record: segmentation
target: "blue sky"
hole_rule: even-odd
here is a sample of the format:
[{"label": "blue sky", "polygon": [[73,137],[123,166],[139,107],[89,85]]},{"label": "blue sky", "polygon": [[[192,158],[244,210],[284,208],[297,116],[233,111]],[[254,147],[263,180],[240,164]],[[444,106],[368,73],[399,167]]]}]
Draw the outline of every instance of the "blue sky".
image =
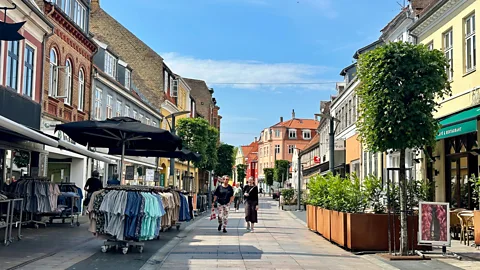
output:
[{"label": "blue sky", "polygon": [[[101,7],[161,55],[172,70],[182,76],[205,80],[214,89],[222,117],[221,136],[222,141],[236,146],[250,143],[261,130],[278,122],[280,115],[289,120],[293,108],[297,118],[313,118],[314,113],[318,113],[320,100],[329,99],[330,95],[335,93],[335,82],[344,79],[338,75],[342,69],[352,63],[352,56],[356,50],[378,39],[380,30],[401,10],[397,0],[135,0],[101,0]],[[221,83],[284,83],[275,85],[219,84]],[[289,85],[289,83],[318,82],[323,84],[309,85]]]}]

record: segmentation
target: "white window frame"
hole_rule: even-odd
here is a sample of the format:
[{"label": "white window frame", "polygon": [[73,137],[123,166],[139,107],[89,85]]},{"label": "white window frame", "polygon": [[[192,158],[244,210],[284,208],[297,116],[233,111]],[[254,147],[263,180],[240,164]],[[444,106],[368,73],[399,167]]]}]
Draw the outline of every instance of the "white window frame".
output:
[{"label": "white window frame", "polygon": [[276,154],[280,154],[280,152],[281,148],[280,150],[280,145],[275,145],[275,152]]},{"label": "white window frame", "polygon": [[138,120],[138,112],[135,110],[133,110],[133,118],[136,120]]},{"label": "white window frame", "polygon": [[288,152],[289,154],[293,154],[295,147],[295,145],[288,145]]},{"label": "white window frame", "polygon": [[106,74],[107,74],[113,78],[116,79],[117,65],[117,58],[107,51],[105,51],[105,65],[104,69]]},{"label": "white window frame", "polygon": [[130,106],[129,105],[125,105],[124,116],[126,117],[130,117]]},{"label": "white window frame", "polygon": [[109,119],[113,117],[113,96],[109,94],[107,95],[106,110],[106,119]]},{"label": "white window frame", "polygon": [[121,117],[122,113],[122,101],[118,100],[116,100],[116,117]]},{"label": "white window frame", "polygon": [[[311,130],[303,130],[302,132],[302,136],[304,140],[311,140],[312,138],[311,134]],[[308,136],[305,135],[309,134],[308,135]]]},{"label": "white window frame", "polygon": [[427,44],[427,49],[431,51],[434,49],[434,44],[432,40],[431,42]]},{"label": "white window frame", "polygon": [[73,15],[72,17],[75,23],[83,30],[87,29],[86,28],[86,13],[87,15],[86,9],[80,0],[75,0],[73,10]]},{"label": "white window frame", "polygon": [[125,87],[130,90],[131,88],[131,71],[129,69],[125,69]]},{"label": "white window frame", "polygon": [[[49,93],[48,91],[49,96],[54,96],[54,97],[58,96],[58,54],[57,52],[53,47],[50,51],[50,66],[49,87]],[[54,56],[54,61],[52,61],[52,56]]]},{"label": "white window frame", "polygon": [[289,139],[297,139],[297,130],[295,129],[289,129]]},{"label": "white window frame", "polygon": [[82,67],[79,71],[79,80],[78,99],[78,109],[79,111],[83,111],[84,110],[84,106],[85,84],[85,73]]},{"label": "white window frame", "polygon": [[139,113],[139,120],[142,124],[144,121],[144,115],[141,113]]},{"label": "white window frame", "polygon": [[94,111],[95,119],[98,120],[102,120],[101,117],[102,117],[101,113],[102,103],[102,96],[103,92],[102,89],[98,88],[96,88],[95,95],[95,101],[94,105],[95,109]]},{"label": "white window frame", "polygon": [[156,121],[152,121],[152,126],[157,127],[157,125]]},{"label": "white window frame", "polygon": [[[35,77],[36,69],[35,61],[36,53],[36,47],[32,46],[32,45],[26,42],[24,47],[23,62],[23,68],[24,66],[23,75],[23,87],[22,85],[23,90],[22,91],[23,95],[33,99],[35,98],[35,87],[36,75]],[[32,51],[31,68],[30,65],[31,64],[26,62],[30,59],[28,59],[28,56],[26,52],[28,47]],[[27,87],[27,82],[30,82],[31,90],[30,88],[31,93],[29,94],[25,92],[27,92],[26,85]],[[32,74],[28,74],[29,69],[31,73]]]},{"label": "white window frame", "polygon": [[276,138],[280,138],[281,136],[281,130],[279,129],[275,129],[275,136]]},{"label": "white window frame", "polygon": [[65,96],[64,103],[68,105],[71,105],[72,101],[72,76],[73,68],[72,61],[69,59],[67,59],[65,63]]},{"label": "white window frame", "polygon": [[465,42],[465,72],[467,73],[472,71],[476,69],[476,46],[475,23],[475,14],[470,15],[464,20]]},{"label": "white window frame", "polygon": [[443,34],[443,44],[445,56],[449,65],[449,66],[446,70],[448,78],[451,81],[453,78],[453,29],[449,29],[448,31]]},{"label": "white window frame", "polygon": [[145,123],[146,125],[150,125],[150,118],[149,117],[145,117]]},{"label": "white window frame", "polygon": [[164,74],[164,92],[167,93],[168,91],[168,85],[169,85],[168,81],[169,75],[168,77],[168,73],[165,69]]},{"label": "white window frame", "polygon": [[[7,62],[6,77],[6,81],[5,85],[12,89],[16,90],[18,93],[19,89],[19,77],[21,77],[21,73],[20,71],[23,64],[21,60],[21,50],[22,46],[21,45],[21,41],[8,41],[7,44],[7,56],[6,54]],[[16,44],[16,55],[15,52],[15,48],[13,51],[12,55],[16,57],[11,57],[10,52],[10,44]],[[13,69],[15,69],[15,77],[11,74]]]},{"label": "white window frame", "polygon": [[172,85],[171,92],[170,96],[173,97],[178,97],[178,91],[179,81],[177,80],[172,80]]}]

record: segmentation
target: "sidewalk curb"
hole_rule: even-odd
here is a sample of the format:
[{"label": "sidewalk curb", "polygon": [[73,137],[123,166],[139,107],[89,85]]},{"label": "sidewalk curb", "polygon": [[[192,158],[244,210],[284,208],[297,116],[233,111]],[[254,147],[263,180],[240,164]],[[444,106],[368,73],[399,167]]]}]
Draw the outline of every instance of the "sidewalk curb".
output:
[{"label": "sidewalk curb", "polygon": [[174,238],[168,242],[160,249],[146,261],[146,263],[139,270],[150,270],[159,269],[163,265],[164,261],[170,254],[174,250],[177,245],[181,243],[190,232],[197,227],[201,220],[209,217],[204,214],[198,216],[193,223],[189,225]]},{"label": "sidewalk curb", "polygon": [[283,212],[287,212],[290,217],[291,217],[298,222],[304,226],[307,227],[307,223],[297,217],[293,214],[292,215],[291,211],[285,211]]}]

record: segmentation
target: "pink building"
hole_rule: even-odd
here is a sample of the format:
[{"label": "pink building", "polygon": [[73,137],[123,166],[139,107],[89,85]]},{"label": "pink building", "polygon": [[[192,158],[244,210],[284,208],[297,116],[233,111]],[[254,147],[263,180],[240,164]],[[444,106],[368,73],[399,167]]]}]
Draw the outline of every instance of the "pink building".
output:
[{"label": "pink building", "polygon": [[290,120],[284,121],[282,116],[278,123],[262,131],[260,137],[258,151],[258,169],[259,179],[264,179],[263,168],[274,168],[275,160],[287,160],[291,162],[293,154],[295,148],[302,149],[309,144],[312,139],[317,133],[319,122],[313,119],[302,119],[296,118],[294,110],[292,110],[292,117]]}]

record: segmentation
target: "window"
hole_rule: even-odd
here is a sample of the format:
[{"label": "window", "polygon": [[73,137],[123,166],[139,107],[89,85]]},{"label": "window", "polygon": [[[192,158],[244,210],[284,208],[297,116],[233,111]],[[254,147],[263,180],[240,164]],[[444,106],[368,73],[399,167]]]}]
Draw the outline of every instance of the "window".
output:
[{"label": "window", "polygon": [[144,115],[140,113],[139,116],[139,121],[143,123],[144,121]]},{"label": "window", "polygon": [[125,71],[125,87],[128,89],[132,88],[131,87],[131,71],[127,69]]},{"label": "window", "polygon": [[157,124],[154,120],[152,123],[152,126],[157,127]]},{"label": "window", "polygon": [[435,48],[434,47],[433,41],[427,44],[427,49],[431,51]]},{"label": "window", "polygon": [[296,130],[294,129],[290,129],[289,132],[289,138],[291,139],[295,139],[297,137],[296,132]]},{"label": "window", "polygon": [[476,50],[475,29],[475,16],[474,14],[469,17],[465,19],[465,38],[466,68],[466,72],[468,72],[474,70],[476,66]]},{"label": "window", "polygon": [[125,109],[124,114],[125,117],[130,117],[130,107],[131,106],[125,105]]},{"label": "window", "polygon": [[275,145],[275,152],[276,154],[280,154],[280,145]]},{"label": "window", "polygon": [[355,95],[353,96],[352,107],[353,114],[352,118],[352,122],[356,122],[357,118],[357,114],[358,114],[356,107],[356,99],[357,99]]},{"label": "window", "polygon": [[33,75],[34,69],[33,71],[34,65],[34,49],[28,45],[25,46],[24,61],[24,68],[23,89],[23,94],[31,98],[33,97]]},{"label": "window", "polygon": [[171,89],[171,97],[177,97],[178,95],[178,80],[172,80],[173,87]]},{"label": "window", "polygon": [[280,138],[281,131],[279,129],[275,129],[275,136],[276,138]]},{"label": "window", "polygon": [[[173,80],[174,82],[173,78],[169,77],[170,91],[173,91]],[[172,92],[171,93],[172,95]]]},{"label": "window", "polygon": [[303,133],[303,139],[307,140],[311,139],[311,131],[309,130],[304,130]]},{"label": "window", "polygon": [[85,87],[85,77],[83,69],[80,69],[79,74],[79,80],[78,99],[78,110],[83,111],[84,107],[84,103]]},{"label": "window", "polygon": [[95,101],[94,105],[95,109],[94,108],[95,115],[95,119],[97,120],[101,120],[102,115],[101,117],[102,99],[102,90],[98,88],[97,88],[95,92]]},{"label": "window", "polygon": [[106,116],[107,120],[108,118],[112,118],[113,114],[113,106],[112,108],[113,97],[110,95],[107,96],[106,114]]},{"label": "window", "polygon": [[453,80],[453,37],[452,30],[449,30],[449,31],[445,33],[443,38],[444,46],[444,52],[449,66],[446,71],[447,71],[447,75],[449,80]]},{"label": "window", "polygon": [[168,72],[166,71],[164,71],[164,92],[167,93],[168,91],[168,77],[169,79]]},{"label": "window", "polygon": [[50,66],[49,87],[49,96],[57,96],[58,94],[58,63],[57,54],[56,52],[53,48],[50,52]]},{"label": "window", "polygon": [[364,175],[365,177],[369,175],[368,170],[368,160],[367,162],[368,156],[368,152],[364,152],[363,155],[363,165]]},{"label": "window", "polygon": [[71,9],[71,0],[62,0],[61,3],[61,9],[68,15],[72,14],[70,13]]},{"label": "window", "polygon": [[12,41],[8,42],[8,52],[7,61],[6,86],[16,90],[18,89],[18,73],[19,45],[19,41]]},{"label": "window", "polygon": [[72,65],[70,60],[69,59],[66,61],[65,74],[65,103],[70,105],[72,100]]},{"label": "window", "polygon": [[295,147],[295,145],[288,145],[288,152],[289,154],[293,154]]},{"label": "window", "polygon": [[348,108],[348,125],[351,125],[353,123],[352,110],[352,100],[349,100],[347,108]]},{"label": "window", "polygon": [[146,125],[150,125],[150,120],[147,116],[145,119],[145,123]]},{"label": "window", "polygon": [[133,118],[137,120],[139,119],[137,118],[138,116],[138,114],[136,110],[133,110]]},{"label": "window", "polygon": [[116,105],[116,117],[120,117],[122,113],[122,102],[119,100],[117,100]]},{"label": "window", "polygon": [[398,42],[403,42],[403,34],[402,34],[398,36],[397,39]]},{"label": "window", "polygon": [[105,72],[109,75],[114,78],[116,78],[116,72],[117,60],[113,55],[108,52],[105,52]]},{"label": "window", "polygon": [[74,21],[81,29],[85,30],[86,28],[86,9],[80,2],[80,0],[75,0],[74,6],[73,17]]}]

